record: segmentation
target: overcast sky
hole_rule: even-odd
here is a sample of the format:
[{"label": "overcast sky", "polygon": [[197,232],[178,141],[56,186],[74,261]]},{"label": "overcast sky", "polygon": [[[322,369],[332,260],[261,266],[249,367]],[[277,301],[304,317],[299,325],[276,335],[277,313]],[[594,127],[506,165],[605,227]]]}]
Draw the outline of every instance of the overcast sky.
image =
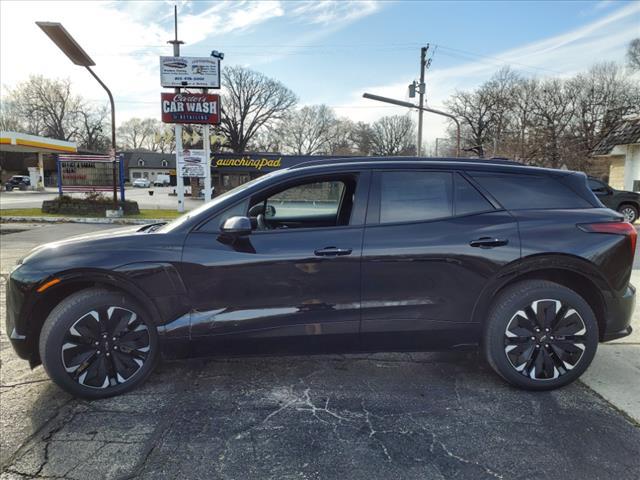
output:
[{"label": "overcast sky", "polygon": [[[207,56],[213,48],[225,52],[224,65],[245,65],[282,81],[299,96],[301,104],[325,103],[333,107],[340,116],[370,121],[383,115],[405,111],[360,98],[365,91],[398,98],[407,98],[407,85],[419,75],[419,48],[429,42],[432,62],[427,75],[427,96],[429,105],[438,108],[454,90],[473,88],[489,78],[498,68],[508,64],[527,76],[569,76],[601,60],[624,61],[626,46],[632,38],[640,36],[640,2],[618,1],[461,2],[371,1],[294,2],[290,1],[193,1],[179,1],[179,38],[184,41],[183,55]],[[95,69],[115,93],[118,123],[134,116],[160,118],[158,56],[172,54],[167,41],[173,37],[173,5],[177,2],[103,2],[17,1],[0,1],[0,79],[2,91],[33,74],[72,79],[77,92],[92,101],[107,104],[104,93],[88,73],[73,65],[36,26],[34,21],[60,21],[97,63]],[[425,136],[429,142],[444,134],[444,123],[437,117],[426,115]]]}]

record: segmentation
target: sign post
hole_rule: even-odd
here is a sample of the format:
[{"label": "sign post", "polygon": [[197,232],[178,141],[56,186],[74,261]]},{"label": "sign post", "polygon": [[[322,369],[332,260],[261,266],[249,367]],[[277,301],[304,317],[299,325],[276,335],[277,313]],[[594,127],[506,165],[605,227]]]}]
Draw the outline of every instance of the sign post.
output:
[{"label": "sign post", "polygon": [[[211,197],[210,134],[209,124],[220,124],[220,95],[207,94],[209,88],[220,89],[220,61],[225,57],[221,52],[213,51],[210,57],[180,57],[180,46],[183,42],[178,40],[177,23],[177,7],[174,5],[174,40],[167,42],[173,44],[173,57],[160,56],[161,87],[175,87],[174,93],[161,93],[162,121],[166,123],[173,123],[175,127],[176,169],[178,205],[178,212],[184,212],[184,176],[193,177],[204,177],[205,189],[204,200],[209,201]],[[193,162],[197,157],[191,149],[189,156],[183,148],[182,135],[182,124],[203,124],[203,160],[197,168],[193,163],[188,166],[187,155]],[[195,88],[202,89],[202,93],[181,92],[181,88]]]}]

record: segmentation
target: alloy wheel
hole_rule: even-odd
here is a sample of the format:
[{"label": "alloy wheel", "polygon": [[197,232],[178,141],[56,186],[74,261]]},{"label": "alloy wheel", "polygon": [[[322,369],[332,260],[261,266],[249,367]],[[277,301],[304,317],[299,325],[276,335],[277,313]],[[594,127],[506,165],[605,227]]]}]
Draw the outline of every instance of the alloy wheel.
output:
[{"label": "alloy wheel", "polygon": [[623,207],[619,212],[623,214],[625,222],[633,223],[636,219],[636,211],[631,207]]},{"label": "alloy wheel", "polygon": [[521,374],[534,380],[554,380],[575,368],[580,361],[586,348],[587,329],[582,317],[574,308],[554,299],[540,299],[533,302],[523,309],[516,312],[507,325],[504,337],[504,351],[512,367]]},{"label": "alloy wheel", "polygon": [[65,334],[61,351],[63,366],[74,381],[86,387],[101,389],[125,383],[132,379],[143,366],[149,355],[151,344],[148,328],[135,312],[118,306],[110,306],[90,311],[77,320]]}]

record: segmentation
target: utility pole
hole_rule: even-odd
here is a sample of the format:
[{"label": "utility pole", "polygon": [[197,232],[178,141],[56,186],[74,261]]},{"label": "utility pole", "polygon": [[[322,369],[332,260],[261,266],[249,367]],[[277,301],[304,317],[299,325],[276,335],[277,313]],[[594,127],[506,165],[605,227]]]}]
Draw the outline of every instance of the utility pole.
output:
[{"label": "utility pole", "polygon": [[418,125],[417,153],[417,157],[422,155],[422,141],[423,119],[423,113],[425,89],[425,72],[427,64],[426,55],[429,48],[429,44],[426,46],[421,48],[420,61],[420,81],[418,86],[419,98]]},{"label": "utility pole", "polygon": [[[182,138],[182,125],[176,122],[175,127],[175,138],[176,160],[176,182],[178,201],[178,212],[184,212],[185,208],[184,203],[184,181],[179,167],[178,160],[183,151]],[[177,6],[174,5],[174,40],[166,42],[173,45],[173,57],[180,57],[180,45],[185,42],[178,40]],[[181,89],[179,88],[175,88],[175,93],[180,93]]]}]

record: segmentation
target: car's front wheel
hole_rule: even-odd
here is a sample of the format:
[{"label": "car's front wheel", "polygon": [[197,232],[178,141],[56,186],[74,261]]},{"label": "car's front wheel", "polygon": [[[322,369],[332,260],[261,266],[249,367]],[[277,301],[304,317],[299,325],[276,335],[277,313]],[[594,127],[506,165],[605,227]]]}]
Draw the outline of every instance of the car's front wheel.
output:
[{"label": "car's front wheel", "polygon": [[495,371],[512,385],[531,390],[549,390],[569,384],[575,380],[587,369],[594,357],[597,348],[599,332],[595,315],[586,300],[571,289],[548,281],[532,280],[520,282],[508,288],[498,296],[490,312],[485,325],[483,344],[484,352],[489,363]]},{"label": "car's front wheel", "polygon": [[39,345],[41,360],[46,371],[55,383],[73,395],[88,398],[101,398],[123,393],[130,390],[145,380],[152,371],[158,357],[158,342],[156,330],[148,314],[132,299],[123,293],[94,288],[81,291],[71,295],[54,308],[46,320],[41,332]]},{"label": "car's front wheel", "polygon": [[630,223],[634,223],[638,218],[638,209],[634,205],[628,204],[622,204],[618,210],[624,217],[625,221]]}]

